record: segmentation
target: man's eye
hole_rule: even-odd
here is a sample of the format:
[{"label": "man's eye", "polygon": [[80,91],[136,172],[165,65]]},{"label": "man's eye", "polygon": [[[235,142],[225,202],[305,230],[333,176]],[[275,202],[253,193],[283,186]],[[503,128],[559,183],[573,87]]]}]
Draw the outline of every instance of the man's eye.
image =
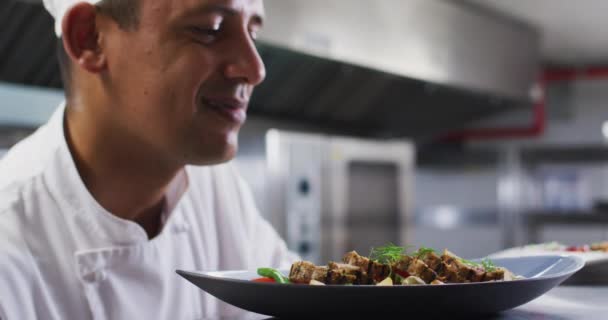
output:
[{"label": "man's eye", "polygon": [[207,28],[195,27],[191,27],[190,29],[191,31],[195,36],[197,40],[198,41],[204,44],[210,44],[217,40],[218,36],[220,35],[221,29],[219,28]]}]

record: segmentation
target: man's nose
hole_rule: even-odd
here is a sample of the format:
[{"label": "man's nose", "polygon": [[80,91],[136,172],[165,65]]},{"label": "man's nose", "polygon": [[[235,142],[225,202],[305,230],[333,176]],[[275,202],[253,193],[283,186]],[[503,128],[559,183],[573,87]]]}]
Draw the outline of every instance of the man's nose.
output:
[{"label": "man's nose", "polygon": [[265,79],[266,71],[264,64],[258,52],[254,42],[248,33],[235,40],[235,44],[230,50],[228,63],[225,68],[225,76],[230,79],[234,79],[254,86],[260,84]]}]

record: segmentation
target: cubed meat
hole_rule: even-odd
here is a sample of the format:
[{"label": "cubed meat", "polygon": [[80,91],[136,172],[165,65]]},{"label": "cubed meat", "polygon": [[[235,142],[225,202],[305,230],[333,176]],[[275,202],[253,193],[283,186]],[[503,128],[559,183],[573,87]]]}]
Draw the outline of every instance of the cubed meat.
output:
[{"label": "cubed meat", "polygon": [[306,261],[298,261],[293,264],[290,270],[289,278],[292,283],[303,283],[308,284],[312,280],[319,281],[325,283],[326,277],[327,279],[328,267],[317,266],[310,262]]},{"label": "cubed meat", "polygon": [[426,264],[422,260],[415,257],[403,256],[398,262],[393,265],[393,268],[397,274],[403,275],[405,274],[418,277],[425,281],[427,283],[431,282],[437,278],[437,273]]},{"label": "cubed meat", "polygon": [[505,272],[500,269],[493,270],[492,272],[487,272],[483,267],[469,264],[464,262],[461,258],[446,250],[445,249],[441,258],[443,262],[443,269],[440,273],[440,278],[444,278],[446,282],[460,283],[477,282],[499,280],[503,280]]},{"label": "cubed meat", "polygon": [[300,261],[293,264],[291,268],[289,278],[292,283],[302,283],[307,284],[314,280],[327,284],[358,284],[361,278],[361,271],[359,267],[331,262],[326,266],[317,266],[310,262],[306,261]]},{"label": "cubed meat", "polygon": [[390,266],[388,265],[373,261],[367,258],[360,255],[356,251],[352,251],[343,256],[343,263],[354,266],[359,267],[361,271],[361,276],[358,284],[374,284],[379,282],[383,280],[390,275]]}]

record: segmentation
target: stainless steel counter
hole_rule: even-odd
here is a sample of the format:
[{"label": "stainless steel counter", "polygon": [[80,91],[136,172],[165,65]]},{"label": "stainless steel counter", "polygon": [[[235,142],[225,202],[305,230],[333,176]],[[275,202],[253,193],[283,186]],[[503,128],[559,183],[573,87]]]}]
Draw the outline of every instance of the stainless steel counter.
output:
[{"label": "stainless steel counter", "polygon": [[507,319],[511,320],[536,319],[567,320],[608,319],[608,286],[561,286],[552,290],[548,293],[529,303],[513,310],[508,311],[491,319]]},{"label": "stainless steel counter", "polygon": [[525,220],[527,227],[527,232],[528,236],[527,243],[537,243],[541,242],[541,232],[543,227],[550,226],[599,226],[608,227],[608,212],[593,210],[591,211],[576,211],[556,213],[554,212],[549,213],[543,212],[533,212],[526,215]]}]

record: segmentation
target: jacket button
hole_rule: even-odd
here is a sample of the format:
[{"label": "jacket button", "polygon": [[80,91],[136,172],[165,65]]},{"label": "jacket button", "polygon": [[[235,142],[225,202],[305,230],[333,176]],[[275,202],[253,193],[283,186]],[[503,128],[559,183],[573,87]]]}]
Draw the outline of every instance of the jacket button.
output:
[{"label": "jacket button", "polygon": [[176,223],[172,226],[172,230],[175,232],[173,233],[180,233],[188,231],[189,227],[186,223],[178,222],[180,223]]},{"label": "jacket button", "polygon": [[107,275],[105,271],[101,270],[97,271],[91,272],[83,276],[83,281],[87,283],[95,283],[103,281],[107,278]]},{"label": "jacket button", "polygon": [[99,282],[103,281],[107,279],[107,274],[106,272],[102,270],[103,271],[98,271],[96,277],[97,275],[97,282]]}]

